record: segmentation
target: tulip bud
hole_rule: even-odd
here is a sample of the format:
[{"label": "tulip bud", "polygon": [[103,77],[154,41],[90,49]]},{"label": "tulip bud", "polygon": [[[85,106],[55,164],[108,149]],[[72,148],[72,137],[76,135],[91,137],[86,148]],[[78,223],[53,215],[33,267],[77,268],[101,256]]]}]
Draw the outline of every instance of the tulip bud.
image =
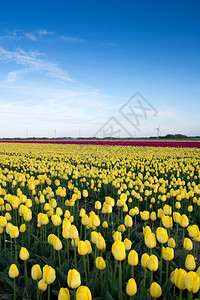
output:
[{"label": "tulip bud", "polygon": [[113,240],[115,241],[120,240],[121,241],[122,240],[122,236],[121,232],[117,231],[113,234]]},{"label": "tulip bud", "polygon": [[144,227],[143,228],[143,234],[146,235],[147,233],[151,233],[152,232],[150,227],[148,225]]},{"label": "tulip bud", "polygon": [[95,208],[96,210],[100,210],[102,206],[101,202],[100,201],[96,201],[95,204]]},{"label": "tulip bud", "polygon": [[132,243],[127,237],[124,241],[125,248],[126,250],[130,250],[132,245]]},{"label": "tulip bud", "polygon": [[70,294],[68,288],[61,288],[58,295],[58,300],[70,300]]},{"label": "tulip bud", "polygon": [[95,262],[96,264],[96,268],[100,270],[102,270],[106,268],[106,264],[104,259],[101,257],[97,257]]},{"label": "tulip bud", "polygon": [[45,283],[50,284],[54,282],[56,278],[56,274],[54,269],[50,266],[46,265],[43,268],[43,279]]},{"label": "tulip bud", "polygon": [[41,268],[39,264],[36,264],[32,266],[31,271],[31,276],[33,280],[40,280],[42,276],[42,273]]},{"label": "tulip bud", "polygon": [[156,247],[156,241],[155,234],[153,233],[147,233],[145,236],[145,244],[148,248],[152,248]]},{"label": "tulip bud", "polygon": [[184,249],[188,250],[186,251],[191,251],[193,248],[193,244],[191,240],[192,239],[186,238],[185,237],[183,244]]},{"label": "tulip bud", "polygon": [[[173,274],[174,278],[175,279],[173,279],[176,286],[177,287],[182,290],[186,289],[185,281],[186,275],[187,277],[187,272],[183,269],[176,269],[174,275]],[[171,276],[170,277],[171,279]]]},{"label": "tulip bud", "polygon": [[97,240],[99,236],[99,235],[96,231],[92,231],[91,234],[91,242],[94,244],[96,244]]},{"label": "tulip bud", "polygon": [[146,253],[144,253],[141,258],[141,264],[143,268],[147,268],[147,262],[149,258],[149,255]]},{"label": "tulip bud", "polygon": [[189,221],[188,217],[184,214],[183,214],[180,219],[180,225],[183,227],[187,227],[189,225]]},{"label": "tulip bud", "polygon": [[175,248],[176,247],[176,243],[174,239],[175,238],[170,238],[168,241],[168,246],[171,248]]},{"label": "tulip bud", "polygon": [[78,244],[78,252],[80,255],[84,255],[88,254],[88,250],[87,245],[84,241],[80,241]]},{"label": "tulip bud", "polygon": [[70,237],[71,239],[75,239],[78,238],[79,234],[77,229],[75,225],[71,225],[70,232]]},{"label": "tulip bud", "polygon": [[125,219],[124,223],[126,227],[132,227],[133,223],[132,217],[130,215],[126,215],[125,218]]},{"label": "tulip bud", "polygon": [[97,239],[96,243],[96,247],[101,250],[105,250],[106,248],[106,244],[104,238],[101,236],[100,235]]},{"label": "tulip bud", "polygon": [[159,298],[162,294],[162,289],[160,285],[155,282],[153,282],[150,287],[150,294],[152,298]]},{"label": "tulip bud", "polygon": [[200,283],[200,278],[197,273],[196,273],[192,271],[191,271],[186,275],[185,282],[186,288],[187,288],[189,292],[196,293],[199,291]]},{"label": "tulip bud", "polygon": [[57,237],[55,236],[54,240],[53,241],[53,248],[58,251],[60,251],[63,247],[61,240]]},{"label": "tulip bud", "polygon": [[20,259],[24,261],[29,259],[29,254],[28,250],[24,247],[21,247],[19,255]]},{"label": "tulip bud", "polygon": [[195,259],[194,259],[193,255],[188,254],[185,261],[185,266],[189,271],[190,269],[190,271],[195,269],[196,267]]},{"label": "tulip bud", "polygon": [[10,278],[15,278],[19,276],[19,271],[16,265],[14,264],[12,264],[9,269],[9,272],[8,273]]},{"label": "tulip bud", "polygon": [[150,218],[152,221],[156,221],[157,217],[156,214],[157,213],[153,211],[152,213],[151,211]]},{"label": "tulip bud", "polygon": [[126,293],[130,296],[134,296],[137,292],[137,285],[134,279],[132,278],[131,277],[128,281],[126,288]]},{"label": "tulip bud", "polygon": [[83,190],[83,192],[82,193],[84,198],[87,198],[88,196],[88,191],[87,190]]},{"label": "tulip bud", "polygon": [[20,229],[19,228],[20,233],[24,233],[26,230],[26,224],[21,224]]},{"label": "tulip bud", "polygon": [[148,260],[147,263],[147,268],[151,271],[156,271],[158,268],[158,260],[157,256],[153,255],[151,255]]},{"label": "tulip bud", "polygon": [[43,277],[38,283],[38,289],[42,291],[43,293],[47,288],[47,284],[43,279]]},{"label": "tulip bud", "polygon": [[172,217],[167,216],[163,216],[162,219],[162,223],[165,228],[172,228],[173,224]]},{"label": "tulip bud", "polygon": [[77,270],[73,269],[72,269],[68,271],[67,282],[69,287],[73,289],[75,289],[77,288],[81,285],[81,281],[80,274]]},{"label": "tulip bud", "polygon": [[134,266],[136,266],[138,263],[138,254],[135,250],[131,250],[128,255],[128,261],[129,265]]},{"label": "tulip bud", "polygon": [[156,231],[156,236],[158,241],[163,244],[167,242],[168,238],[168,234],[166,229],[162,227],[158,227]]},{"label": "tulip bud", "polygon": [[62,221],[60,216],[55,214],[56,215],[52,215],[51,218],[52,222],[54,226],[60,226],[62,222]]},{"label": "tulip bud", "polygon": [[173,218],[174,222],[180,224],[180,222],[181,216],[179,212],[173,212]]},{"label": "tulip bud", "polygon": [[103,229],[104,228],[108,228],[108,224],[107,221],[104,221],[102,224]]},{"label": "tulip bud", "polygon": [[149,219],[149,211],[144,211],[139,213],[141,214],[140,215],[143,221],[144,220],[145,221]]},{"label": "tulip bud", "polygon": [[85,240],[85,241],[87,248],[87,253],[90,254],[92,253],[92,248],[91,244],[89,240]]},{"label": "tulip bud", "polygon": [[173,259],[174,257],[174,249],[169,247],[162,247],[162,257],[165,261],[169,261]]},{"label": "tulip bud", "polygon": [[90,291],[88,287],[86,286],[81,286],[77,289],[76,294],[76,300],[83,300],[81,299],[88,300],[92,300],[92,296]]},{"label": "tulip bud", "polygon": [[125,259],[126,257],[125,246],[123,242],[119,240],[118,240],[114,242],[111,249],[112,253],[113,254],[115,259],[121,261]]}]

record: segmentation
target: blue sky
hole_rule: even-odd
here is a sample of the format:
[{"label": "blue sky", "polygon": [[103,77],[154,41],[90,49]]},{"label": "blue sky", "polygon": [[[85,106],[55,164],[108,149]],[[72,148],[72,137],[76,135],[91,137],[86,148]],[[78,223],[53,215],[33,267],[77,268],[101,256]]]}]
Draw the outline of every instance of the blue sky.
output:
[{"label": "blue sky", "polygon": [[[193,136],[200,135],[200,41],[200,1],[153,0],[139,1],[130,0],[100,1],[66,1],[8,0],[0,3],[0,137],[25,137],[28,129],[29,136],[50,137],[59,136],[86,136],[115,134],[119,136],[156,136],[156,128],[160,125],[161,134],[180,133]],[[142,95],[131,100],[127,104],[127,100],[138,91]],[[125,105],[126,112],[122,115],[120,108]]]}]

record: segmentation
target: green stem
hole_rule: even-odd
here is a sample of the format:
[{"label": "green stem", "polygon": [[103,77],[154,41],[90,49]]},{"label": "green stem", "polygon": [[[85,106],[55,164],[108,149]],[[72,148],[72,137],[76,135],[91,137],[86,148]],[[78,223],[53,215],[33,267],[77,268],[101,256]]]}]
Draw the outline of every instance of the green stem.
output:
[{"label": "green stem", "polygon": [[16,300],[16,278],[14,278],[14,300]]},{"label": "green stem", "polygon": [[84,254],[83,260],[84,258],[84,263],[85,273],[86,287],[88,283],[87,272],[86,259]]},{"label": "green stem", "polygon": [[166,264],[166,283],[168,279],[168,275],[169,265],[169,261],[167,261]]},{"label": "green stem", "polygon": [[100,273],[101,287],[101,295],[103,296],[104,291],[103,288],[103,273],[102,275],[103,271],[101,270],[100,269]]},{"label": "green stem", "polygon": [[193,298],[193,293],[188,291],[188,300],[192,300]]},{"label": "green stem", "polygon": [[76,252],[76,248],[75,239],[74,241],[74,258],[75,268],[77,268],[77,263]]},{"label": "green stem", "polygon": [[144,287],[145,289],[146,277],[146,273],[147,269],[145,267],[144,272]]},{"label": "green stem", "polygon": [[162,256],[162,252],[163,244],[161,244],[161,254],[160,267],[160,284],[162,287],[162,260],[163,262]]},{"label": "green stem", "polygon": [[121,265],[121,261],[119,261],[119,292],[120,290],[119,296],[119,300],[122,300],[122,274]]},{"label": "green stem", "polygon": [[28,291],[28,286],[27,281],[28,277],[27,279],[27,262],[25,259],[24,263],[24,267],[25,279],[25,283],[26,293],[28,292],[27,289]]},{"label": "green stem", "polygon": [[180,288],[179,296],[179,300],[182,300],[182,290]]},{"label": "green stem", "polygon": [[17,264],[17,245],[16,238],[14,239],[15,247],[15,264]]},{"label": "green stem", "polygon": [[134,278],[134,266],[131,266],[131,278]]},{"label": "green stem", "polygon": [[48,285],[48,300],[50,300],[50,285]]},{"label": "green stem", "polygon": [[61,264],[60,251],[58,251],[58,255],[59,263],[59,268],[61,268]]},{"label": "green stem", "polygon": [[39,300],[40,296],[40,291],[37,287],[37,300]]}]

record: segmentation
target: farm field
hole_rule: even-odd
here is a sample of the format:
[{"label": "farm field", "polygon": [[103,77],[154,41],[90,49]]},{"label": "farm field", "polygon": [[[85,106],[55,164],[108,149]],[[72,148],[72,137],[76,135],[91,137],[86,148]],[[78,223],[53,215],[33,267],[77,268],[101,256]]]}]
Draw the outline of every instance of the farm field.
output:
[{"label": "farm field", "polygon": [[0,142],[0,299],[94,299],[98,300],[127,299],[200,299],[200,233],[199,229],[200,219],[200,155],[199,142],[164,142],[125,142],[121,145],[118,141],[100,144],[100,141],[55,142],[39,141],[38,143],[21,141],[20,143]]}]

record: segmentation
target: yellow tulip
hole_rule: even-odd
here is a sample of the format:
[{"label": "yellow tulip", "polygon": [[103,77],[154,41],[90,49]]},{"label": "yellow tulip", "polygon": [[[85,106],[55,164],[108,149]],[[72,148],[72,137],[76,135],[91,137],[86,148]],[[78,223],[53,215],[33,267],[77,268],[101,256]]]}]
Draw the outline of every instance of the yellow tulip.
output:
[{"label": "yellow tulip", "polygon": [[132,278],[131,277],[128,281],[126,288],[126,293],[130,296],[134,296],[137,292],[137,285],[134,279]]},{"label": "yellow tulip", "polygon": [[147,268],[147,262],[149,258],[149,255],[146,253],[144,253],[141,258],[141,264],[143,268]]},{"label": "yellow tulip", "polygon": [[162,223],[164,227],[170,229],[168,228],[172,228],[173,224],[172,217],[167,216],[163,216],[161,220],[162,220]]},{"label": "yellow tulip", "polygon": [[149,233],[145,234],[145,244],[148,248],[152,248],[156,247],[156,241],[155,234],[151,232],[152,233]]},{"label": "yellow tulip", "polygon": [[124,238],[124,242],[125,248],[126,250],[130,250],[132,245],[132,243],[127,237],[125,240]]},{"label": "yellow tulip", "polygon": [[150,287],[150,294],[152,298],[159,298],[162,294],[162,289],[160,285],[158,283],[154,282],[153,282]]},{"label": "yellow tulip", "polygon": [[180,225],[183,227],[187,227],[189,225],[189,221],[188,217],[184,214],[183,214],[180,219]]},{"label": "yellow tulip", "polygon": [[112,246],[111,251],[114,256],[115,259],[121,261],[125,259],[126,257],[126,255],[125,246],[123,242],[119,240],[118,240],[116,241],[112,244]]},{"label": "yellow tulip", "polygon": [[141,214],[140,215],[143,221],[144,220],[145,221],[149,219],[149,211],[144,211],[139,213]]},{"label": "yellow tulip", "polygon": [[174,249],[169,247],[162,247],[162,258],[166,261],[171,261],[174,257]]},{"label": "yellow tulip", "polygon": [[186,251],[191,251],[193,248],[193,244],[191,240],[192,239],[186,238],[185,237],[183,244],[184,249],[188,250]]},{"label": "yellow tulip", "polygon": [[50,284],[54,282],[56,278],[56,274],[54,269],[50,266],[46,265],[43,268],[43,279],[45,283]]},{"label": "yellow tulip", "polygon": [[193,293],[197,293],[199,291],[200,285],[200,278],[197,273],[196,273],[192,271],[189,271],[185,279],[185,283],[186,287],[188,290],[189,291]]},{"label": "yellow tulip", "polygon": [[87,245],[85,241],[79,241],[78,246],[78,252],[80,255],[84,255],[88,254],[88,249]]},{"label": "yellow tulip", "polygon": [[74,289],[78,288],[81,284],[81,279],[80,274],[77,270],[73,269],[72,269],[68,271],[67,282],[68,286],[73,289]]},{"label": "yellow tulip", "polygon": [[58,251],[60,251],[63,247],[61,240],[57,237],[55,236],[54,240],[53,241],[53,248]]},{"label": "yellow tulip", "polygon": [[170,238],[168,241],[168,246],[171,248],[175,248],[176,247],[176,243],[174,239],[175,238]]},{"label": "yellow tulip", "polygon": [[32,266],[31,271],[31,276],[33,280],[40,280],[42,276],[42,273],[41,268],[39,264],[36,264]]},{"label": "yellow tulip", "polygon": [[146,263],[147,268],[151,271],[156,271],[158,268],[158,260],[157,256],[153,255],[149,256],[149,257],[147,261],[147,265]]},{"label": "yellow tulip", "polygon": [[104,238],[102,236],[98,236],[96,243],[96,247],[100,250],[105,250],[106,248],[106,244]]},{"label": "yellow tulip", "polygon": [[85,240],[85,241],[87,248],[87,253],[90,254],[92,253],[92,248],[91,244],[89,240]]},{"label": "yellow tulip", "polygon": [[70,294],[68,288],[62,288],[59,290],[58,299],[59,300],[70,300]]},{"label": "yellow tulip", "polygon": [[130,215],[126,215],[125,218],[124,223],[126,227],[132,227],[133,223],[132,217]]},{"label": "yellow tulip", "polygon": [[107,221],[104,221],[102,224],[103,229],[104,228],[108,228],[108,224]]},{"label": "yellow tulip", "polygon": [[102,270],[106,268],[106,264],[104,259],[101,257],[97,257],[95,262],[96,266],[97,269]]},{"label": "yellow tulip", "polygon": [[38,289],[42,291],[43,293],[47,288],[47,284],[44,280],[43,277],[38,283]]},{"label": "yellow tulip", "polygon": [[88,287],[86,286],[81,286],[77,289],[76,294],[76,300],[92,300],[92,296],[90,291]]},{"label": "yellow tulip", "polygon": [[138,254],[135,250],[131,250],[128,255],[128,261],[129,265],[134,266],[136,266],[138,263]]},{"label": "yellow tulip", "polygon": [[30,256],[28,251],[25,247],[21,247],[19,255],[20,259],[24,261],[29,259],[29,255]]},{"label": "yellow tulip", "polygon": [[62,221],[60,216],[55,214],[56,215],[52,215],[51,218],[52,222],[54,226],[60,226],[62,222]]},{"label": "yellow tulip", "polygon": [[120,240],[121,241],[122,240],[122,236],[121,232],[117,231],[113,234],[113,240],[115,241]]},{"label": "yellow tulip", "polygon": [[9,272],[8,273],[10,278],[15,278],[19,276],[19,271],[16,265],[14,264],[12,264],[9,269]]},{"label": "yellow tulip", "polygon": [[166,229],[162,227],[158,227],[156,231],[156,236],[158,241],[163,244],[167,242],[168,240],[168,234]]},{"label": "yellow tulip", "polygon": [[83,192],[82,193],[84,198],[87,198],[88,196],[88,191],[87,190],[83,190]]},{"label": "yellow tulip", "polygon": [[195,260],[193,255],[188,254],[185,261],[185,266],[189,271],[190,269],[190,271],[195,269],[196,267],[196,265]]}]

